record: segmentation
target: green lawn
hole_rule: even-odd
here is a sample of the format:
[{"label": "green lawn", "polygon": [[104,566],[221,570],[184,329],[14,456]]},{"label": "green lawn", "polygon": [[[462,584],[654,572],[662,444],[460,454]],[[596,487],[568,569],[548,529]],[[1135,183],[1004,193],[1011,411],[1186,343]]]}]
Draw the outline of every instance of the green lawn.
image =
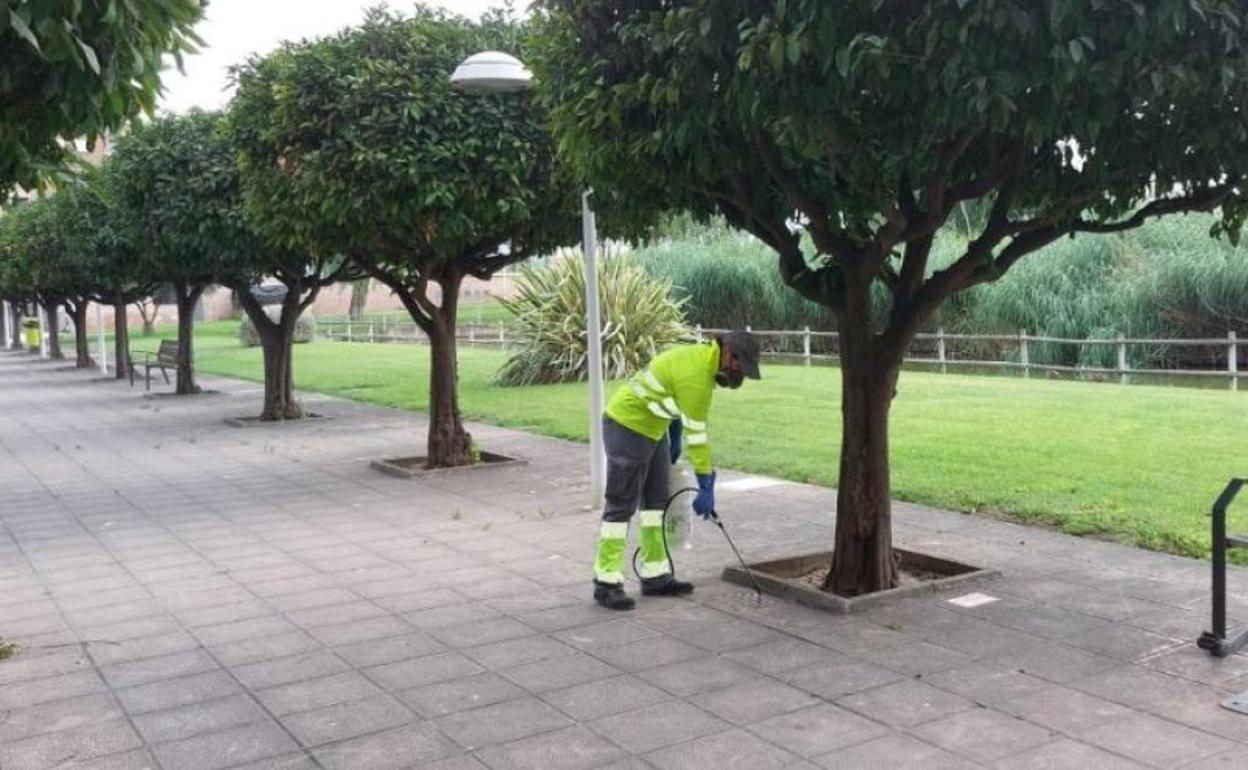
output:
[{"label": "green lawn", "polygon": [[[1102,533],[1152,548],[1194,555],[1207,554],[1208,506],[1230,476],[1248,474],[1248,394],[1221,391],[917,373],[903,374],[892,423],[893,483],[897,498],[956,510],[995,514],[1057,525],[1072,533]],[[838,371],[829,367],[766,366],[764,381],[717,395],[711,431],[717,462],[727,467],[829,485],[835,484],[839,441]],[[299,387],[385,405],[418,410],[427,407],[427,347],[319,342],[296,348],[295,375]],[[504,355],[494,350],[461,349],[461,407],[471,419],[584,441],[587,431],[585,388],[580,384],[504,389],[491,384]],[[202,371],[253,379],[261,377],[259,350],[239,348],[229,322],[199,326],[196,357]],[[137,338],[136,348],[155,343]]]}]

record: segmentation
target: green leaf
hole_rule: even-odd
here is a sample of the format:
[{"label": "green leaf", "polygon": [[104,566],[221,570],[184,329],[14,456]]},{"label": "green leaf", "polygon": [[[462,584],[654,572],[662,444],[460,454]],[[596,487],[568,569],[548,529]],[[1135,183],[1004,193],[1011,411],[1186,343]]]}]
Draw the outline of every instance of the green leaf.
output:
[{"label": "green leaf", "polygon": [[28,24],[17,11],[18,10],[10,10],[9,19],[11,25],[17,33],[39,52],[41,50],[39,43]]},{"label": "green leaf", "polygon": [[844,47],[837,51],[835,60],[838,73],[845,79],[849,76],[851,65],[851,51],[849,47]]},{"label": "green leaf", "polygon": [[99,75],[101,71],[99,61],[95,51],[92,47],[86,44],[82,39],[75,36],[75,40],[85,59],[88,65],[95,74]]},{"label": "green leaf", "polygon": [[1072,59],[1077,64],[1082,62],[1084,54],[1082,44],[1076,39],[1072,39],[1068,44],[1068,49]]},{"label": "green leaf", "polygon": [[782,70],[785,56],[786,55],[784,38],[779,34],[772,38],[769,50],[770,60],[771,66],[774,71],[778,72]]}]

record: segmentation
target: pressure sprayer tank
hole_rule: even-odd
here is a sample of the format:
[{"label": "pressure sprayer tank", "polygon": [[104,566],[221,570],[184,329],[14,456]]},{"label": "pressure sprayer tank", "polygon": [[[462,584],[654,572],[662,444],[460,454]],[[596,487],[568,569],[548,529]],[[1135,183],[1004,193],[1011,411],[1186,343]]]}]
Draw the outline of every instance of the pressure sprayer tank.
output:
[{"label": "pressure sprayer tank", "polygon": [[[675,498],[667,511],[665,519],[665,530],[666,540],[669,551],[691,549],[692,513],[692,492],[684,492]],[[697,486],[695,477],[687,463],[683,458],[671,466],[669,477],[669,496],[685,488]]]}]

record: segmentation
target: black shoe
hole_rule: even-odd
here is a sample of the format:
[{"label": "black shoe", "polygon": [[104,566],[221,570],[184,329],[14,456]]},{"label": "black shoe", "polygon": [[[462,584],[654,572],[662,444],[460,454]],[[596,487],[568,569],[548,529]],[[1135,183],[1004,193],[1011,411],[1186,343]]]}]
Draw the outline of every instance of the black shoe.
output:
[{"label": "black shoe", "polygon": [[613,610],[625,611],[633,609],[636,601],[625,592],[622,584],[611,584],[594,581],[594,600],[602,607]]},{"label": "black shoe", "polygon": [[642,596],[679,596],[693,593],[695,586],[691,583],[675,579],[671,573],[661,576],[642,580]]}]

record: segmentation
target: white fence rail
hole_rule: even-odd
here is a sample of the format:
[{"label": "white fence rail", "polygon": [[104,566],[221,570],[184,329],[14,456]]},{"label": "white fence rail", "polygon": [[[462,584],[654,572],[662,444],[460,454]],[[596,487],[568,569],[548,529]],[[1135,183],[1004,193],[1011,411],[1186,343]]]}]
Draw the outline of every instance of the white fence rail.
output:
[{"label": "white fence rail", "polygon": [[[1023,330],[1016,334],[950,334],[942,330],[918,334],[905,363],[937,367],[943,374],[958,368],[994,368],[1020,372],[1023,376],[1065,374],[1130,382],[1133,377],[1162,375],[1167,377],[1224,378],[1232,390],[1239,390],[1241,373],[1238,365],[1241,343],[1235,331],[1216,338],[1157,339],[1124,337],[1083,339],[1031,335]],[[746,328],[764,341],[764,355],[811,365],[838,361],[839,333],[813,330],[755,330]],[[357,342],[422,344],[428,339],[416,324],[395,322],[383,318],[357,322],[316,320],[317,335],[324,339]],[[1218,361],[1219,366],[1133,367],[1130,352],[1134,348],[1156,349],[1207,349],[1202,362]],[[1040,345],[1109,351],[1110,366],[1060,364],[1038,361],[1033,351]],[[510,341],[505,323],[493,325],[471,324],[458,327],[457,340],[462,344],[507,347]],[[689,337],[699,341],[728,330],[698,327],[691,328]],[[983,357],[985,351],[998,353],[993,357]]]}]

